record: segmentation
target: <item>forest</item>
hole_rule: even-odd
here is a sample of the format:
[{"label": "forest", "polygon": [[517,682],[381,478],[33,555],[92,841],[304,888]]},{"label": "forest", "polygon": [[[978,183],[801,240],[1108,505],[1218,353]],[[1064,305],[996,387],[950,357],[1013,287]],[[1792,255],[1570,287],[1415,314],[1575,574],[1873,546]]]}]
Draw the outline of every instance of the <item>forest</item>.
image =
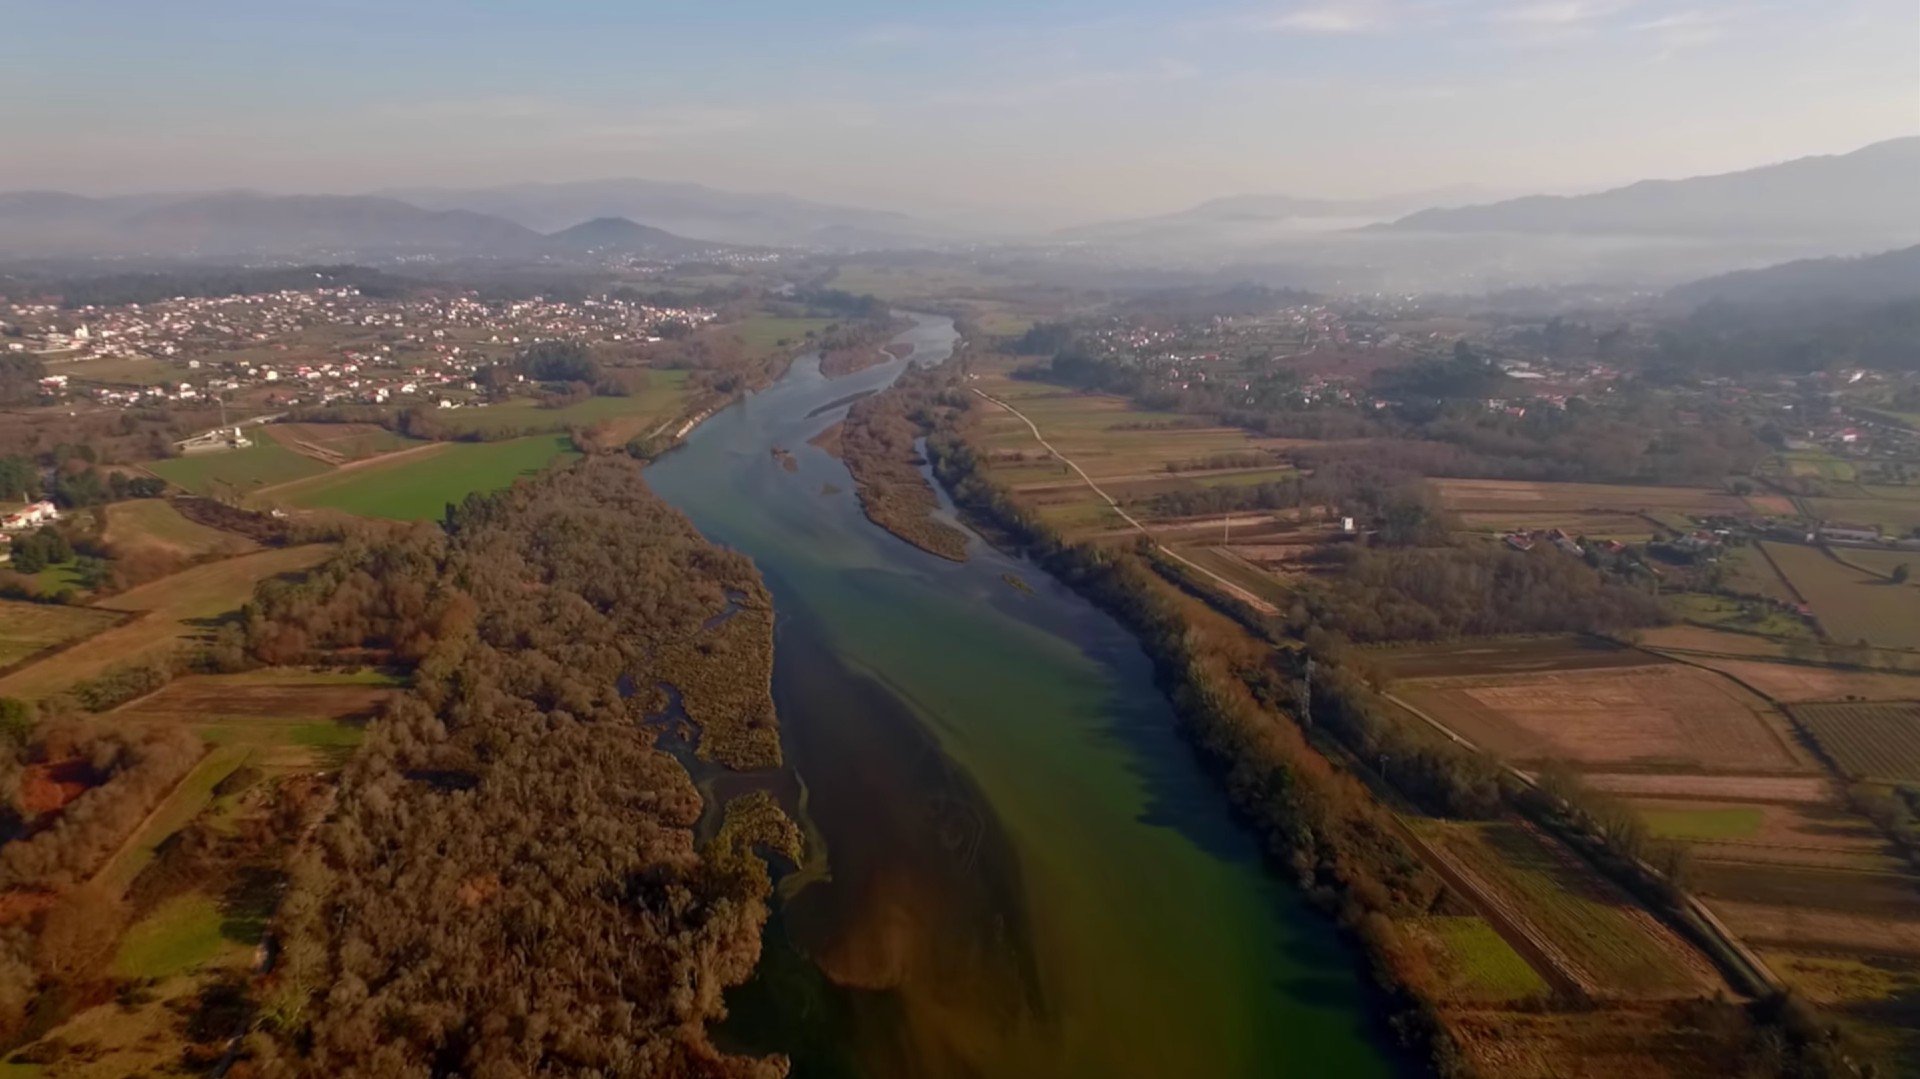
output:
[{"label": "forest", "polygon": [[[298,856],[276,930],[283,957],[248,1049],[266,1075],[782,1075],[785,1061],[729,1057],[709,1043],[705,1027],[724,1013],[720,993],[752,971],[766,914],[767,875],[743,869],[739,826],[703,850],[692,832],[702,802],[683,767],[653,743],[677,696],[701,731],[702,753],[742,768],[779,761],[770,689],[771,613],[764,588],[746,558],[711,546],[643,484],[638,463],[604,455],[454,508],[443,529],[424,524],[396,537],[352,540],[339,558],[302,583],[268,583],[245,615],[249,646],[260,661],[279,663],[382,654],[413,666],[414,686],[379,718],[342,777],[335,811]],[[754,840],[788,847],[756,806]]]}]

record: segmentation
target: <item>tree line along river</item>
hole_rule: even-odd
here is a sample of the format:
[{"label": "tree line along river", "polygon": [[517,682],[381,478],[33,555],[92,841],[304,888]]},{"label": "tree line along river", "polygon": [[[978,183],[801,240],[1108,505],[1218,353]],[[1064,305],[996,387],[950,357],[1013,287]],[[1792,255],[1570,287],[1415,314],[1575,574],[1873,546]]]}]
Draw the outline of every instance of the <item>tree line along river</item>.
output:
[{"label": "tree line along river", "polygon": [[957,564],[921,552],[867,522],[843,465],[807,440],[843,416],[849,395],[886,386],[910,362],[944,362],[957,340],[950,319],[916,315],[911,357],[829,381],[807,355],[777,384],[714,416],[647,472],[651,484],[709,536],[754,558],[774,595],[777,617],[774,688],[787,764],[777,776],[701,775],[710,796],[771,785],[809,834],[808,863],[785,877],[757,976],[728,997],[733,1016],[717,1035],[732,1050],[790,1053],[798,1076],[1383,1076],[1393,1074],[1352,952],[1289,885],[1264,868],[1256,841],[1231,819],[1225,798],[1184,741],[1145,657],[1122,627],[1032,566],[970,537],[971,560]]}]

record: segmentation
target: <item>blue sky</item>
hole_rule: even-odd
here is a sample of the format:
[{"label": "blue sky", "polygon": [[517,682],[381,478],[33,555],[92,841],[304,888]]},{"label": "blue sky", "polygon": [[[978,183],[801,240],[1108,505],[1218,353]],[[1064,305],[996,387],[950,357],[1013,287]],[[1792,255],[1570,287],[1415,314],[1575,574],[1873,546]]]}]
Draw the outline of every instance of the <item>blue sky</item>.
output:
[{"label": "blue sky", "polygon": [[1637,178],[1718,171],[1920,132],[1920,4],[1912,0],[1286,0],[1264,3],[1026,2],[888,4],[869,0],[718,2],[363,2],[0,0],[0,186],[110,191],[246,185],[273,190],[350,191],[417,183],[473,184],[636,175],[908,207],[1034,207],[1055,218],[1158,211],[1232,193],[1375,194],[1469,184],[1505,191],[1580,189]]}]

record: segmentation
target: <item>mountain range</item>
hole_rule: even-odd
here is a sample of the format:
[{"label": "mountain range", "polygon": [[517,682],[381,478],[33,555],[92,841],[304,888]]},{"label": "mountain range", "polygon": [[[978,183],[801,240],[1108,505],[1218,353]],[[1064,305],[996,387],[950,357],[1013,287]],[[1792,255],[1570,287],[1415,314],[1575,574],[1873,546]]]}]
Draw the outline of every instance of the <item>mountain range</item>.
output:
[{"label": "mountain range", "polygon": [[1398,218],[1414,211],[1437,206],[1466,204],[1487,196],[1483,189],[1464,187],[1369,199],[1306,198],[1283,195],[1243,195],[1214,199],[1175,213],[1101,222],[1054,231],[1053,240],[1100,245],[1155,246],[1194,248],[1246,247],[1311,234],[1335,231]]},{"label": "mountain range", "polygon": [[1575,196],[1532,196],[1476,206],[1422,210],[1379,228],[1399,232],[1539,234],[1624,237],[1800,240],[1839,245],[1867,244],[1880,249],[1920,241],[1920,137],[1907,137],[1880,142],[1847,154],[1811,157],[1729,173],[1676,180],[1648,180],[1592,194]]},{"label": "mountain range", "polygon": [[427,256],[534,258],[583,254],[620,254],[661,258],[687,257],[727,246],[688,238],[622,219],[591,220],[550,235],[501,218],[464,209],[430,210],[388,196],[270,195],[248,192],[92,199],[58,192],[0,193],[0,256],[145,256],[204,260],[266,258],[365,258]]},{"label": "mountain range", "polygon": [[1796,260],[1780,265],[1725,274],[1681,286],[1670,291],[1669,298],[1689,305],[1718,301],[1745,304],[1844,303],[1875,304],[1920,298],[1920,245],[1863,257]]}]

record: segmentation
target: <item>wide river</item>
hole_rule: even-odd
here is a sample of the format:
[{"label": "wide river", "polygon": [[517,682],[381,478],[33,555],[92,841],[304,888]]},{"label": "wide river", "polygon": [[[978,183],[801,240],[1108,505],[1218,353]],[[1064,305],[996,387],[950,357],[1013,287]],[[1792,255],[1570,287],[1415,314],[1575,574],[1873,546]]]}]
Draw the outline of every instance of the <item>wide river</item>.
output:
[{"label": "wide river", "polygon": [[971,537],[971,561],[960,565],[925,554],[871,525],[859,510],[845,466],[807,441],[845,414],[848,396],[886,386],[910,362],[942,362],[957,340],[950,320],[924,315],[900,338],[916,346],[911,358],[828,381],[808,355],[778,383],[707,420],[682,447],[648,468],[650,482],[711,538],[752,556],[767,580],[778,611],[774,684],[788,766],[776,775],[699,775],[709,794],[727,795],[756,785],[776,790],[809,832],[808,863],[786,876],[758,975],[728,997],[732,1015],[718,1039],[733,1050],[790,1053],[798,1076],[1114,1077],[1381,1076],[1395,1074],[1352,954],[1297,892],[1263,866],[1255,840],[1231,819],[1223,796],[1186,744],[1139,648],[1118,624],[1029,565]]}]

